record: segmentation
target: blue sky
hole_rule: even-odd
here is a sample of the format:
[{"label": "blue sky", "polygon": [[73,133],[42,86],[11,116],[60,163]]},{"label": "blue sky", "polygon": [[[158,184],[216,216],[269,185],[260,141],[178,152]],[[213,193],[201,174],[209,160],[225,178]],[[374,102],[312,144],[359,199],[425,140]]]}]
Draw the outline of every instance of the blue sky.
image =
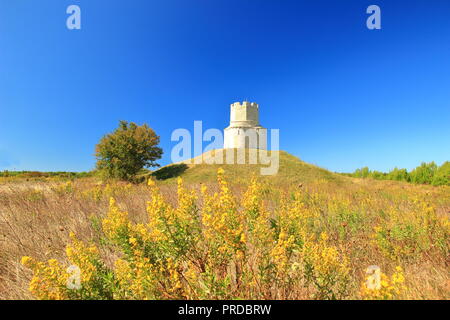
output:
[{"label": "blue sky", "polygon": [[[435,161],[439,164],[450,159],[450,0],[423,1],[281,0],[22,0],[0,0],[0,170],[84,171],[95,167],[94,147],[104,134],[113,130],[121,119],[150,125],[161,137],[161,145],[165,152],[161,164],[169,164],[171,148],[177,143],[169,141],[172,131],[177,128],[193,129],[193,120],[202,120],[204,128],[225,128],[229,121],[229,104],[246,99],[260,103],[260,120],[263,127],[280,129],[280,147],[306,161],[334,171],[350,171],[363,166],[386,171],[396,166],[410,169],[425,161]],[[382,12],[382,30],[366,29],[366,8],[372,4],[380,5]],[[80,5],[82,13],[82,30],[66,29],[66,8],[72,4]]]}]

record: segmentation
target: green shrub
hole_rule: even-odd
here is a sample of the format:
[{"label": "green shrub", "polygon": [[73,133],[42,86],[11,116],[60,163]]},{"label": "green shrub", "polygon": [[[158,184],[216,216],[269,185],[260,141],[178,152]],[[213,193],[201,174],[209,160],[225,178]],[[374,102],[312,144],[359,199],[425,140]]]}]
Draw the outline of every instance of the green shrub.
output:
[{"label": "green shrub", "polygon": [[394,168],[393,170],[388,173],[388,179],[391,180],[400,181],[404,181],[409,182],[410,180],[410,176],[406,169],[402,169]]},{"label": "green shrub", "polygon": [[422,164],[416,168],[411,172],[411,182],[418,184],[431,184],[433,180],[435,173],[437,170],[437,165],[433,162],[428,163],[422,162]]},{"label": "green shrub", "polygon": [[432,183],[432,184],[436,186],[441,185],[450,185],[450,162],[448,161],[444,163],[443,163],[437,170],[433,178]]}]

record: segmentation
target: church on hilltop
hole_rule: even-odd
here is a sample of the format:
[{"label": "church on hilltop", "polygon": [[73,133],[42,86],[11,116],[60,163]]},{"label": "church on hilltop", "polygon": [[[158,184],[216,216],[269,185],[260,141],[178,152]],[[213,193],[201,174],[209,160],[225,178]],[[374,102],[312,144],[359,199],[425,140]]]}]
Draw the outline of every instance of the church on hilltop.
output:
[{"label": "church on hilltop", "polygon": [[230,117],[230,125],[224,129],[224,148],[243,148],[260,149],[267,150],[267,129],[262,127],[259,123],[259,106],[257,103],[244,101],[243,103],[237,102],[231,104]]}]

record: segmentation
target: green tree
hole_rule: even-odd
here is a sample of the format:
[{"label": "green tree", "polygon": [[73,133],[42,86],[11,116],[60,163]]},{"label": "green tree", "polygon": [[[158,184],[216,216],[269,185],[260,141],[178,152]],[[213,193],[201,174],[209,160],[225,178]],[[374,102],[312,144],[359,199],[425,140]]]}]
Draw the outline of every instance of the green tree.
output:
[{"label": "green tree", "polygon": [[374,170],[370,172],[370,177],[374,179],[381,180],[387,179],[386,178],[386,174],[382,172]]},{"label": "green tree", "polygon": [[362,178],[366,178],[369,177],[370,173],[370,171],[368,167],[364,167],[362,168],[361,169],[361,176]]},{"label": "green tree", "polygon": [[413,170],[410,175],[411,175],[411,182],[418,184],[431,184],[433,180],[435,174],[437,170],[437,165],[433,162],[428,163],[422,162],[422,164]]},{"label": "green tree", "polygon": [[444,163],[443,163],[437,170],[433,178],[432,184],[436,186],[441,185],[449,185],[450,187],[450,162],[448,161]]},{"label": "green tree", "polygon": [[368,167],[364,167],[360,169],[356,169],[354,173],[353,174],[354,177],[359,178],[365,178],[369,177],[370,173],[370,171]]},{"label": "green tree", "polygon": [[410,180],[410,176],[406,169],[399,169],[396,167],[388,173],[388,178],[389,180],[404,181],[409,182]]},{"label": "green tree", "polygon": [[97,167],[107,178],[116,178],[131,181],[141,169],[148,167],[160,166],[155,161],[161,158],[163,151],[158,146],[160,139],[152,129],[146,124],[139,126],[132,122],[120,121],[119,126],[114,132],[104,136],[96,146]]}]

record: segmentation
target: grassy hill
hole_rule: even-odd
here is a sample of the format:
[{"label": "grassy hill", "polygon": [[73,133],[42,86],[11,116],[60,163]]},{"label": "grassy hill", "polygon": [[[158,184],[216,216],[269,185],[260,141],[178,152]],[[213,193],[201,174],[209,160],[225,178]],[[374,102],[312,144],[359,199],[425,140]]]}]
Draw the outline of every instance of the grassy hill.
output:
[{"label": "grassy hill", "polygon": [[[225,171],[228,178],[236,183],[245,183],[249,181],[252,176],[256,175],[262,179],[270,181],[271,183],[294,184],[311,182],[320,180],[323,181],[339,183],[349,179],[348,178],[316,166],[305,162],[294,156],[284,151],[280,151],[280,156],[279,169],[277,175],[264,176],[260,174],[260,167],[268,167],[268,165],[258,164],[208,164],[203,162],[200,164],[194,164],[194,160],[202,157],[204,160],[216,155],[214,150],[205,153],[199,157],[163,167],[153,172],[152,175],[158,180],[170,183],[174,182],[178,176],[182,176],[183,180],[189,183],[212,182],[216,180],[218,168],[222,167]],[[249,150],[246,150],[246,163],[248,163]]]}]

